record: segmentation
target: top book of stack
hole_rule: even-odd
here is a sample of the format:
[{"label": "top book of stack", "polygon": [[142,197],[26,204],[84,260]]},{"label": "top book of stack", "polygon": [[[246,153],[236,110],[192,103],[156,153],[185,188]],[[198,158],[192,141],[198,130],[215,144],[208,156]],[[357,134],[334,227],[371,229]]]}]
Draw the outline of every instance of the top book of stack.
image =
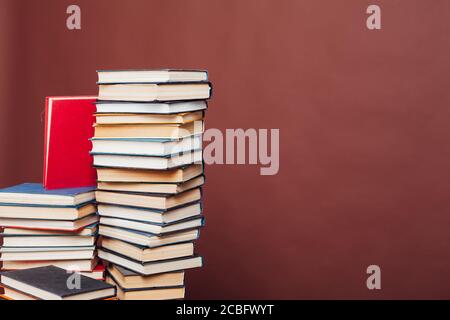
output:
[{"label": "top book of stack", "polygon": [[[154,102],[206,100],[210,98],[212,89],[206,71],[192,70],[128,70],[110,71],[106,70],[104,71],[98,71],[99,77],[99,100],[108,101]],[[185,112],[192,110],[183,110]]]}]

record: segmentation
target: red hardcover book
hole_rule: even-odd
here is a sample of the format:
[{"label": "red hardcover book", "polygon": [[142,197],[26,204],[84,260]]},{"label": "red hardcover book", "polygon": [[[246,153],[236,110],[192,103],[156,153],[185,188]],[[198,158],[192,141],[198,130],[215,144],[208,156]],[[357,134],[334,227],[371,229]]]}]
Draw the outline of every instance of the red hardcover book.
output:
[{"label": "red hardcover book", "polygon": [[95,120],[94,115],[97,107],[92,103],[96,101],[96,96],[81,96],[77,97],[46,97],[46,113],[44,155],[44,179],[43,184],[46,189],[70,188],[95,186],[97,177],[96,171],[93,167],[93,159],[90,153],[92,145],[90,140],[94,135],[94,130],[93,125]]}]

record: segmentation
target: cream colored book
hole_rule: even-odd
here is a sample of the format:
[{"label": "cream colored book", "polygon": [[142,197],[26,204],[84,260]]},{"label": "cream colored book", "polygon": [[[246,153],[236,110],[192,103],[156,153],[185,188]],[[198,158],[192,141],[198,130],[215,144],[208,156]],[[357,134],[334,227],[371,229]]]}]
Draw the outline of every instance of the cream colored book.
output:
[{"label": "cream colored book", "polygon": [[178,124],[131,124],[119,125],[121,124],[113,125],[95,125],[95,138],[130,138],[175,139],[180,139],[204,133],[204,121],[195,121],[193,122],[180,125]]},{"label": "cream colored book", "polygon": [[114,113],[106,114],[96,114],[96,123],[99,124],[183,124],[204,119],[203,118],[203,112],[192,112],[194,113],[172,114],[167,115],[159,114],[112,114]]},{"label": "cream colored book", "polygon": [[185,243],[177,244],[155,248],[148,248],[146,247],[133,245],[119,240],[108,238],[103,238],[101,241],[101,247],[118,253],[135,260],[145,262],[155,261],[179,258],[194,255],[194,247],[193,243]]},{"label": "cream colored book", "polygon": [[122,240],[131,243],[144,246],[153,248],[173,244],[198,240],[200,231],[197,229],[173,233],[166,235],[162,236],[158,236],[153,234],[129,230],[101,225],[99,229],[99,234],[104,236]]},{"label": "cream colored book", "polygon": [[192,164],[200,164],[203,159],[203,155],[202,150],[198,150],[190,152],[163,157],[159,156],[148,156],[126,155],[94,154],[94,166],[98,167],[129,168],[139,169],[162,170],[172,169]]},{"label": "cream colored book", "polygon": [[98,82],[103,84],[108,83],[160,83],[183,82],[202,82],[208,80],[208,72],[205,70],[189,70],[167,69],[155,69],[155,70],[140,69],[136,70],[101,70],[97,71],[98,75]]},{"label": "cream colored book", "polygon": [[114,281],[113,277],[109,276],[106,278],[106,282],[117,287],[117,297],[121,300],[168,300],[183,299],[185,296],[185,287],[170,287],[160,288],[134,289],[126,289],[122,288]]},{"label": "cream colored book", "polygon": [[20,270],[40,267],[45,266],[52,265],[68,270],[74,270],[84,272],[90,272],[94,269],[98,262],[96,258],[95,259],[79,260],[58,260],[36,261],[4,261],[3,264],[2,270]]},{"label": "cream colored book", "polygon": [[101,248],[98,252],[98,256],[102,259],[114,264],[119,265],[125,268],[136,272],[145,275],[151,275],[170,272],[202,267],[203,263],[202,257],[197,256],[174,259],[170,260],[166,260],[151,262],[144,263],[131,260],[111,251]]},{"label": "cream colored book", "polygon": [[120,101],[141,101],[145,102],[160,101],[173,101],[209,99],[211,95],[211,85],[208,83],[175,83],[167,84],[145,83],[131,83],[127,84],[99,84],[99,100]]},{"label": "cream colored book", "polygon": [[98,180],[102,182],[123,182],[146,183],[179,183],[187,181],[202,174],[203,172],[203,164],[193,164],[186,167],[167,170],[144,170],[113,168],[97,168]]},{"label": "cream colored book", "polygon": [[163,210],[163,211],[200,200],[201,196],[201,192],[200,188],[199,188],[181,193],[177,195],[165,196],[146,194],[123,193],[97,190],[96,195],[97,202],[101,203],[112,204],[135,207]]},{"label": "cream colored book", "polygon": [[91,153],[95,154],[130,155],[151,156],[169,156],[201,149],[202,147],[202,136],[191,136],[182,139],[172,140],[151,139],[141,138],[93,138],[92,143],[93,147]]},{"label": "cream colored book", "polygon": [[108,268],[109,273],[120,287],[126,289],[133,289],[152,288],[172,286],[184,286],[184,271],[178,272],[165,273],[148,276],[144,276],[119,266],[111,264]]},{"label": "cream colored book", "polygon": [[0,206],[0,218],[34,219],[63,220],[76,220],[90,215],[96,212],[96,206],[93,204],[89,204],[82,207],[56,207],[34,206]]},{"label": "cream colored book", "polygon": [[200,176],[198,177],[183,183],[178,184],[162,183],[164,184],[152,183],[139,183],[117,182],[98,182],[98,189],[106,191],[118,191],[140,193],[147,193],[170,194],[176,194],[180,193],[202,186],[205,182],[204,176]]}]

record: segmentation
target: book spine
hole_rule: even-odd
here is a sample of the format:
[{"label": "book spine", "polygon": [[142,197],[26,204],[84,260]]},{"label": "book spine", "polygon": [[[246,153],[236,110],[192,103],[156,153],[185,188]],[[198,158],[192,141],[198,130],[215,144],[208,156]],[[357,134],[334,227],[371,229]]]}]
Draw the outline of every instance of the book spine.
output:
[{"label": "book spine", "polygon": [[47,96],[46,100],[45,109],[45,119],[44,140],[44,153],[43,174],[43,184],[45,188],[47,184],[47,168],[48,156],[48,152],[47,148],[49,147],[48,144],[48,133],[50,129],[48,119],[50,115],[49,114],[49,106],[50,100]]}]

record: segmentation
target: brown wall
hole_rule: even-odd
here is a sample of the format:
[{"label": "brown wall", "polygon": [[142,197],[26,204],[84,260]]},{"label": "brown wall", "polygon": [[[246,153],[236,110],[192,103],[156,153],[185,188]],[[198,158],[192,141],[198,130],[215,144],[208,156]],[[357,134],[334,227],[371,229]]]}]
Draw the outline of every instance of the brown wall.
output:
[{"label": "brown wall", "polygon": [[[262,177],[255,166],[211,166],[207,168],[206,208],[207,224],[198,247],[206,262],[205,269],[188,272],[188,298],[450,298],[450,130],[449,50],[450,4],[449,0],[347,1],[323,0],[135,0],[129,1],[107,0],[0,0],[0,186],[26,181],[39,181],[41,176],[43,137],[42,113],[45,95],[96,94],[96,68],[148,68],[171,67],[208,69],[216,91],[207,118],[208,128],[281,128],[281,168],[278,176]],[[371,32],[365,28],[365,9],[372,3],[382,6],[383,30]],[[66,7],[74,2],[82,7],[82,31],[68,31],[65,26]],[[367,291],[365,270],[371,263],[382,267],[382,292]]]}]

